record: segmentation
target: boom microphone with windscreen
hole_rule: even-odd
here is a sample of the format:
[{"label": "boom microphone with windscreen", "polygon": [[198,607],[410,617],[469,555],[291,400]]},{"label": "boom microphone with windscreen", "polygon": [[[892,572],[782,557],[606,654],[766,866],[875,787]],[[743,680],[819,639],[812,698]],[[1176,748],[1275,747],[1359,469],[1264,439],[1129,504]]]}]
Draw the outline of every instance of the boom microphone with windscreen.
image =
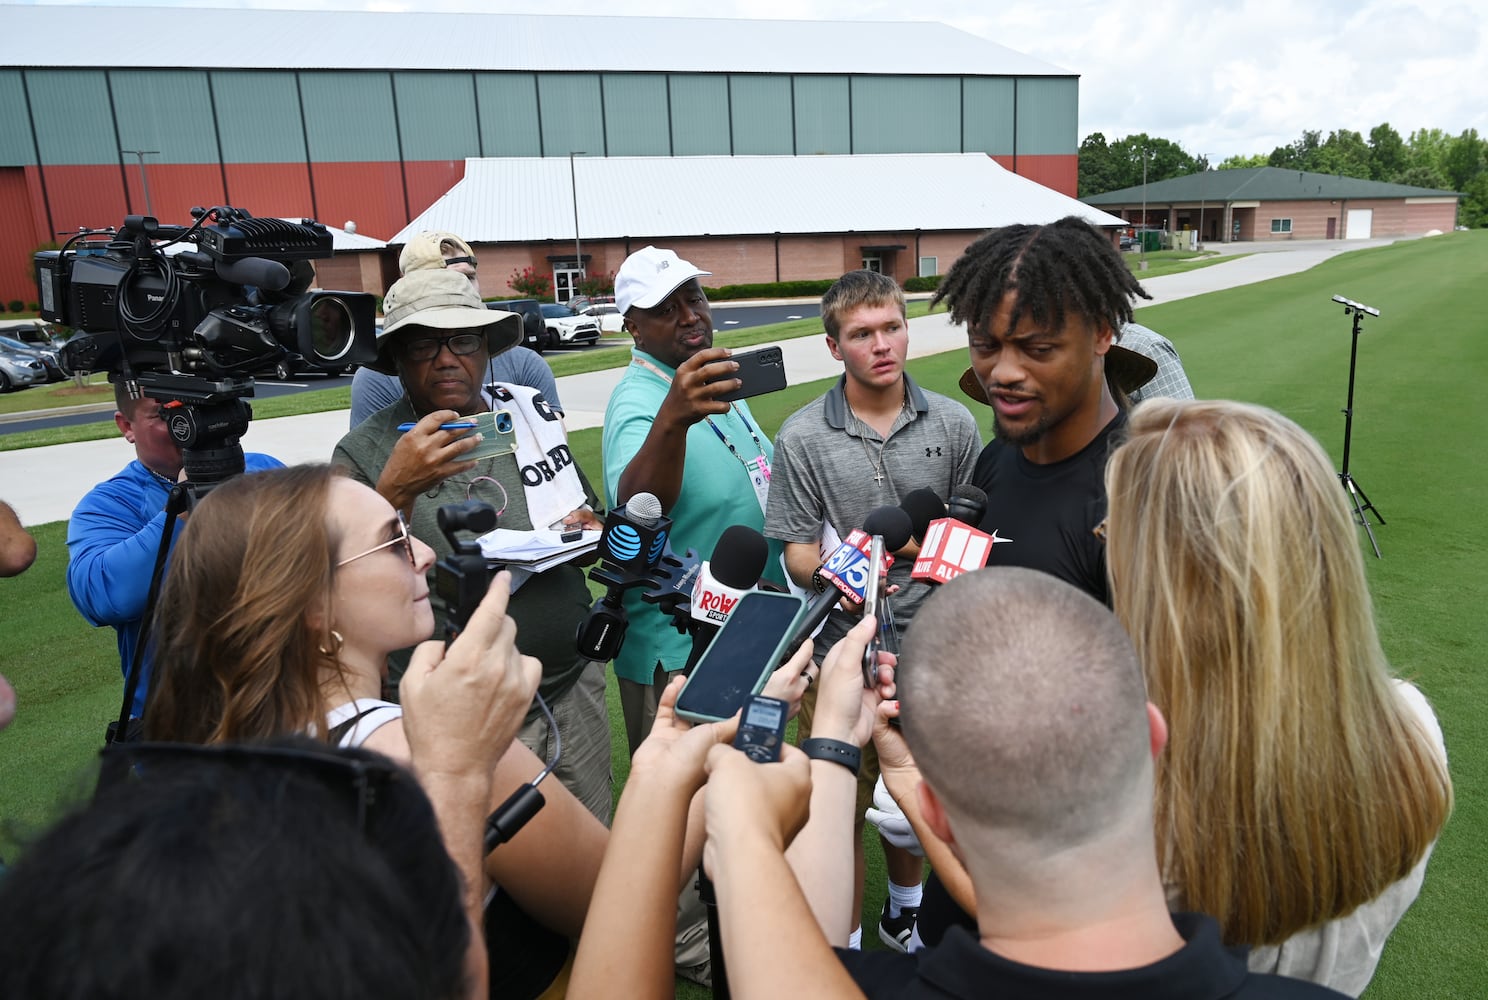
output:
[{"label": "boom microphone with windscreen", "polygon": [[960,484],[955,487],[947,504],[946,516],[953,518],[971,526],[979,528],[986,511],[987,495],[982,489],[970,484]]},{"label": "boom microphone with windscreen", "polygon": [[946,505],[939,495],[932,490],[925,488],[920,488],[912,491],[904,496],[899,505],[909,516],[912,526],[911,537],[918,544],[922,543],[930,521],[947,516]]}]

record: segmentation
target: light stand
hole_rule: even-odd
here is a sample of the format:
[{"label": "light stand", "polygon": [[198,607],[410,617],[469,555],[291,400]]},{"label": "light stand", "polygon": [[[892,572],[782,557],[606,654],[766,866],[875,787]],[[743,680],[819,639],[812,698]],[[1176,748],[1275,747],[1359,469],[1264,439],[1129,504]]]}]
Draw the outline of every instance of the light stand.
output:
[{"label": "light stand", "polygon": [[1382,526],[1386,523],[1381,513],[1372,503],[1351,474],[1349,466],[1358,340],[1362,330],[1363,316],[1368,315],[1377,317],[1381,314],[1378,309],[1353,301],[1339,295],[1333,295],[1331,300],[1344,306],[1346,315],[1352,315],[1352,340],[1346,409],[1342,411],[1345,416],[1345,435],[1340,480],[1349,494],[1357,523],[1364,527],[1377,558],[1383,557],[1371,526],[1366,516],[1366,511],[1372,511]]}]

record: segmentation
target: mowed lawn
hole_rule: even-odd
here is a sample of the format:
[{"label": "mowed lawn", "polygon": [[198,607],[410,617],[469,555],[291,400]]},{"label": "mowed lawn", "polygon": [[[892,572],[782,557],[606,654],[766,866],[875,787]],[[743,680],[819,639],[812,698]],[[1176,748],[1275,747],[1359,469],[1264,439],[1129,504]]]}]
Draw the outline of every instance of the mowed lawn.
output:
[{"label": "mowed lawn", "polygon": [[[1488,555],[1479,509],[1488,499],[1488,401],[1479,383],[1488,373],[1488,321],[1483,318],[1488,275],[1488,233],[1474,231],[1347,254],[1302,274],[1139,311],[1138,319],[1175,340],[1198,394],[1247,400],[1278,408],[1310,430],[1340,460],[1351,324],[1330,297],[1337,293],[1379,308],[1382,316],[1367,319],[1360,342],[1351,471],[1390,523],[1376,530],[1385,558],[1376,561],[1360,531],[1385,648],[1396,670],[1417,682],[1436,706],[1446,735],[1457,796],[1456,810],[1433,856],[1422,895],[1391,939],[1368,997],[1372,1000],[1488,997],[1488,922],[1476,888],[1488,870],[1488,740],[1479,721],[1488,693],[1482,662],[1488,643]],[[87,629],[69,603],[63,581],[65,523],[36,530],[43,556],[25,577],[0,582],[0,669],[19,690],[18,720],[0,738],[0,854],[14,855],[17,839],[54,815],[60,801],[87,789],[86,771],[108,717],[116,712],[120,689],[112,631]],[[827,388],[820,383],[794,387],[751,404],[764,426],[772,432],[791,411]],[[957,352],[911,362],[910,369],[923,384],[952,396],[966,356]],[[881,865],[874,863],[864,904],[865,944],[877,945],[873,924],[883,898]],[[600,431],[591,429],[572,436],[578,462],[598,477]],[[622,742],[617,741],[616,779],[626,772]],[[683,985],[677,995],[702,998],[707,992]],[[977,413],[986,435],[989,413]]]}]

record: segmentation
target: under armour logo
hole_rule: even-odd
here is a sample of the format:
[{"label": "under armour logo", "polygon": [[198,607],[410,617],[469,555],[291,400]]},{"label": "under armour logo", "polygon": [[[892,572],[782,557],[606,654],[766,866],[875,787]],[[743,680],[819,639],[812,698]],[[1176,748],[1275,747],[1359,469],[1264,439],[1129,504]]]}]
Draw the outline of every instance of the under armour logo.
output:
[{"label": "under armour logo", "polygon": [[938,446],[934,447],[925,447],[925,457],[942,456],[942,448]]}]

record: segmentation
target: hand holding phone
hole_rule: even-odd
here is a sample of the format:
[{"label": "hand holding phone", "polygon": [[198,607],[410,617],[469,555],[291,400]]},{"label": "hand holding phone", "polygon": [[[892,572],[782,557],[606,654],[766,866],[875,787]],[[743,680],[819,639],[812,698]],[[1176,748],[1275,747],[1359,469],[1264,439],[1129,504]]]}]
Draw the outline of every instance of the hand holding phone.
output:
[{"label": "hand holding phone", "polygon": [[732,745],[756,763],[772,763],[780,759],[790,708],[784,701],[757,695],[750,697],[744,706],[740,723]]},{"label": "hand holding phone", "polygon": [[730,402],[784,389],[787,384],[781,347],[770,346],[750,351],[736,352],[729,357],[740,366],[730,377],[739,379],[741,384],[738,388],[715,396],[716,400]]},{"label": "hand holding phone", "polygon": [[779,662],[804,603],[800,597],[789,594],[751,590],[741,596],[730,615],[694,667],[677,701],[677,716],[699,722],[714,722],[732,717],[752,695],[757,695]]}]

